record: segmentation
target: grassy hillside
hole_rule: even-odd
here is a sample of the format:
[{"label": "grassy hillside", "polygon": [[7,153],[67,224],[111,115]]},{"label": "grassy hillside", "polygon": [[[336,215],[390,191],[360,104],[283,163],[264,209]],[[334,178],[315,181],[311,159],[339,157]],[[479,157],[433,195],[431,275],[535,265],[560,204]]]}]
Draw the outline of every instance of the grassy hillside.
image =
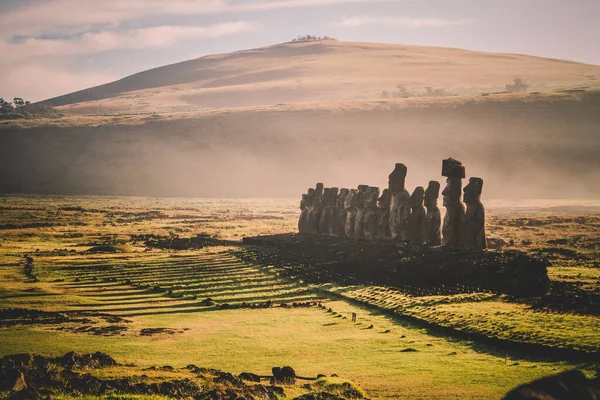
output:
[{"label": "grassy hillside", "polygon": [[600,187],[591,183],[600,180],[599,137],[600,115],[600,90],[578,91],[546,92],[538,94],[510,94],[302,104],[152,115],[87,116],[42,120],[0,123],[0,193],[99,194],[210,197],[233,197],[298,196],[319,180],[330,186],[355,187],[361,183],[384,187],[395,162],[404,162],[408,167],[408,189],[440,179],[441,159],[452,156],[466,164],[467,176],[481,176],[484,180],[483,198],[558,198],[599,197]]},{"label": "grassy hillside", "polygon": [[600,66],[588,65],[568,61],[513,54],[484,53],[459,49],[385,44],[321,41],[282,44],[263,48],[209,56],[142,72],[108,84],[50,99],[49,103],[60,108],[62,112],[74,114],[165,112],[214,108],[228,108],[310,101],[333,101],[381,98],[384,92],[389,96],[421,96],[429,94],[441,95],[470,94],[501,91],[518,76],[529,84],[532,91],[579,86],[597,86],[600,82]]}]

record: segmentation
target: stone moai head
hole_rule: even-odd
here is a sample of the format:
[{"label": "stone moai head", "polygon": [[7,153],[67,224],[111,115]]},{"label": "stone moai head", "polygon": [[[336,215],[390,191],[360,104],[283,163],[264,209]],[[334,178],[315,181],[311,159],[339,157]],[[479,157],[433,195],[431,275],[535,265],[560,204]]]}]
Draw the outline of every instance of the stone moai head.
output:
[{"label": "stone moai head", "polygon": [[446,207],[452,206],[460,203],[462,183],[460,178],[447,178],[447,182],[446,186],[442,192],[443,200],[443,205]]},{"label": "stone moai head", "polygon": [[349,189],[345,188],[341,188],[339,192],[336,200],[336,204],[338,208],[344,208],[345,200],[349,193]]},{"label": "stone moai head", "polygon": [[439,197],[440,183],[436,181],[430,181],[428,186],[425,192],[425,206],[429,208],[433,208],[437,207],[437,201]]},{"label": "stone moai head", "polygon": [[325,200],[325,205],[334,207],[335,206],[339,190],[338,188],[329,188],[328,193]]},{"label": "stone moai head", "polygon": [[462,180],[465,176],[465,169],[461,162],[452,158],[443,160],[442,165],[442,175],[447,177],[446,186],[442,192],[443,200],[443,205],[447,207],[459,204],[462,193]]},{"label": "stone moai head", "polygon": [[395,168],[389,176],[388,186],[393,195],[401,192],[405,190],[405,183],[407,172],[407,168],[404,164],[399,163],[395,164]]},{"label": "stone moai head", "polygon": [[378,199],[378,207],[381,208],[390,208],[391,202],[391,193],[389,189],[384,189],[381,195]]},{"label": "stone moai head", "polygon": [[464,202],[468,204],[475,204],[480,202],[480,198],[482,191],[483,179],[476,177],[471,177],[468,184],[464,187]]},{"label": "stone moai head", "polygon": [[330,196],[330,188],[323,188],[323,192],[322,199],[323,205],[327,205],[328,200]]},{"label": "stone moai head", "polygon": [[348,193],[348,194],[344,200],[344,208],[346,209],[350,209],[356,206],[354,198],[356,197],[357,191],[356,189],[350,189]]},{"label": "stone moai head", "polygon": [[376,208],[377,206],[377,201],[379,197],[379,193],[380,191],[378,187],[369,187],[366,189],[365,202],[365,207],[368,208]]},{"label": "stone moai head", "polygon": [[368,187],[368,185],[358,185],[358,190],[354,197],[354,199],[358,208],[363,208]]},{"label": "stone moai head", "polygon": [[315,193],[315,189],[313,188],[309,188],[306,195],[308,200],[312,199]]},{"label": "stone moai head", "polygon": [[323,183],[318,183],[316,184],[315,193],[318,195],[322,195],[324,191],[324,187]]},{"label": "stone moai head", "polygon": [[423,204],[425,192],[424,188],[420,186],[417,186],[414,191],[410,197],[410,205],[411,207],[415,207],[422,206]]}]

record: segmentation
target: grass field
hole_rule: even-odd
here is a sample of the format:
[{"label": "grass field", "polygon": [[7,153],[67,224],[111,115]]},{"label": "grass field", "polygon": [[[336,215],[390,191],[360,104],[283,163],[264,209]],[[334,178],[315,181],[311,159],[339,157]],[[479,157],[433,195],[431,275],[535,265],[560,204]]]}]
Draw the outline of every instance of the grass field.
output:
[{"label": "grass field", "polygon": [[[598,315],[588,310],[556,310],[551,302],[547,308],[486,292],[446,296],[416,296],[382,287],[342,287],[335,285],[310,285],[280,276],[277,266],[261,266],[239,260],[232,253],[241,249],[235,242],[245,236],[294,231],[297,211],[296,199],[262,199],[234,200],[73,197],[1,197],[0,206],[0,309],[21,308],[51,312],[60,311],[68,320],[5,319],[0,326],[0,356],[24,352],[58,356],[72,350],[83,352],[104,351],[122,363],[135,363],[140,369],[159,364],[180,368],[190,364],[238,373],[246,371],[267,375],[273,366],[291,365],[301,376],[336,375],[359,384],[370,398],[455,399],[495,399],[522,382],[570,368],[579,368],[591,374],[594,363],[510,352],[469,339],[446,336],[408,321],[406,315],[440,326],[489,336],[555,347],[597,352],[600,348]],[[571,284],[589,294],[600,289],[598,203],[590,202],[555,204],[527,208],[496,202],[489,209],[489,235],[513,247],[551,258],[550,275],[554,282]],[[190,237],[199,234],[232,241],[199,249],[177,250],[148,248],[139,235],[152,234],[167,238]],[[26,274],[24,255],[32,257],[33,269]],[[106,370],[106,374],[122,374],[128,372]],[[357,313],[357,322],[351,322],[351,313]]]}]

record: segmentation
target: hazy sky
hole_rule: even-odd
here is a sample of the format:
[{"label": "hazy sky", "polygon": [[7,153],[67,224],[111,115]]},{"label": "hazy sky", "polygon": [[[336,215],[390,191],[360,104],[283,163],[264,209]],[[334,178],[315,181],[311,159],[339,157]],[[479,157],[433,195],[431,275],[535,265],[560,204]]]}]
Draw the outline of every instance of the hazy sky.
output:
[{"label": "hazy sky", "polygon": [[455,47],[484,51],[520,53],[600,64],[600,0],[0,0],[0,68],[0,97],[11,99],[16,96],[36,101],[114,80],[147,69],[215,53],[258,47],[288,41],[300,34],[329,35],[345,41],[360,41]]}]

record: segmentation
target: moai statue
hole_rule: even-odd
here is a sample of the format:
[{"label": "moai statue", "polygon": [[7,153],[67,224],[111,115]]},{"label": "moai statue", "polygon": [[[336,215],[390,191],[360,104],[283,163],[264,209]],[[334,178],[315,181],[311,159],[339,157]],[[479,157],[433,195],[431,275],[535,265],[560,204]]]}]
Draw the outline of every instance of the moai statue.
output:
[{"label": "moai statue", "polygon": [[306,216],[308,212],[307,198],[307,194],[302,194],[302,198],[300,204],[300,208],[301,212],[299,217],[298,226],[298,231],[301,235],[302,234],[306,232]]},{"label": "moai statue", "polygon": [[[312,202],[314,197],[315,189],[309,188],[306,195],[303,195],[304,207],[301,212],[299,223],[299,232],[305,234],[310,233],[310,214],[312,207]],[[301,207],[303,205],[301,201]]]},{"label": "moai statue", "polygon": [[378,213],[379,217],[378,226],[378,237],[382,239],[387,239],[391,237],[390,230],[390,213],[391,193],[389,189],[384,189],[381,195],[378,200]]},{"label": "moai statue", "polygon": [[315,234],[319,232],[319,224],[322,211],[323,190],[324,190],[322,183],[317,183],[312,197],[310,209],[309,214],[309,226],[308,233]]},{"label": "moai statue", "polygon": [[355,189],[350,189],[348,196],[346,197],[344,206],[346,211],[345,226],[345,236],[350,238],[354,237],[354,229],[357,210],[357,198],[358,191]]},{"label": "moai statue", "polygon": [[443,235],[443,246],[457,247],[461,245],[461,224],[465,211],[464,206],[461,201],[462,189],[462,180],[465,176],[465,169],[459,161],[450,158],[443,161],[442,168],[442,175],[447,177],[445,189],[442,191],[443,201],[443,206],[446,207],[446,214],[444,218],[444,222],[442,231]]},{"label": "moai statue", "polygon": [[379,225],[379,219],[378,200],[380,191],[378,187],[368,187],[366,191],[365,202],[364,231],[364,235],[365,239],[372,240],[376,239],[378,237]]},{"label": "moai statue", "polygon": [[349,193],[349,190],[345,188],[341,188],[337,197],[336,208],[335,235],[342,237],[345,236],[345,228],[346,216],[347,212],[345,206],[345,201]]},{"label": "moai statue", "polygon": [[365,201],[367,193],[368,185],[359,185],[357,194],[355,195],[355,199],[357,207],[357,211],[355,220],[354,225],[354,237],[359,238],[364,238],[364,219],[366,212],[365,205]]},{"label": "moai statue", "polygon": [[323,188],[323,194],[321,204],[321,211],[319,219],[318,228],[318,233],[325,233],[327,230],[328,209],[327,211],[329,196],[330,198],[330,188]]},{"label": "moai statue", "polygon": [[472,249],[483,249],[487,248],[487,244],[485,228],[485,212],[483,204],[481,202],[481,197],[483,181],[482,178],[472,177],[464,189],[464,201],[466,205],[466,212],[463,218],[462,227],[462,243],[464,247]]},{"label": "moai statue", "polygon": [[323,205],[319,226],[319,232],[323,234],[332,234],[333,228],[335,224],[335,211],[336,201],[338,193],[339,188],[324,188]]},{"label": "moai statue", "polygon": [[408,227],[409,237],[409,241],[416,244],[421,245],[425,242],[424,227],[426,220],[426,209],[423,204],[424,200],[425,191],[423,187],[419,186],[414,191],[410,198],[411,213],[409,219]]},{"label": "moai statue", "polygon": [[389,189],[391,193],[390,212],[390,233],[392,239],[408,240],[408,222],[410,214],[410,203],[409,205],[410,196],[405,187],[405,182],[407,170],[406,166],[403,164],[397,163],[394,170],[389,176]]},{"label": "moai statue", "polygon": [[426,244],[432,246],[439,246],[441,243],[441,214],[437,202],[439,195],[440,187],[440,183],[436,181],[430,181],[428,187],[425,192],[425,206],[427,210],[426,220],[424,230]]}]

